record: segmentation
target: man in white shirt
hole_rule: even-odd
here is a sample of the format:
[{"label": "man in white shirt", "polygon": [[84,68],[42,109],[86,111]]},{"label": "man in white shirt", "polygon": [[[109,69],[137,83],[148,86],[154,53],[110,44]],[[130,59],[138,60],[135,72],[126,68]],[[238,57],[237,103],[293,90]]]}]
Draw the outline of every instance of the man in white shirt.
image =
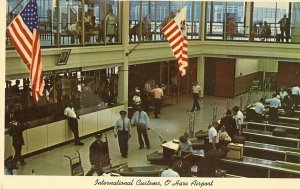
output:
[{"label": "man in white shirt", "polygon": [[66,32],[70,37],[71,35],[71,44],[74,44],[75,43],[75,39],[78,39],[78,37],[81,44],[81,22],[77,21],[79,22],[75,22],[75,23],[70,25],[66,31]]},{"label": "man in white shirt", "polygon": [[256,114],[255,119],[255,121],[262,122],[263,120],[263,116],[265,115],[263,115],[265,111],[265,108],[263,103],[264,101],[263,97],[262,99],[261,97],[260,101],[255,103],[254,105],[254,109]]},{"label": "man in white shirt", "polygon": [[192,89],[193,101],[193,105],[191,111],[194,111],[196,107],[196,110],[200,110],[199,100],[200,98],[201,91],[201,87],[199,86],[197,81],[193,84]]},{"label": "man in white shirt", "polygon": [[280,100],[282,101],[288,94],[283,88],[280,88],[279,97],[280,95]]},{"label": "man in white shirt", "polygon": [[143,106],[144,110],[146,111],[149,116],[150,114],[149,107],[150,105],[152,93],[151,92],[151,84],[150,86],[151,79],[148,79],[146,83],[144,85],[143,98],[142,96]]},{"label": "man in white shirt", "polygon": [[219,142],[219,138],[217,130],[219,126],[219,123],[216,121],[215,120],[212,124],[212,126],[209,130],[208,132],[209,144],[210,144],[207,150],[208,151],[212,149],[216,149]]},{"label": "man in white shirt", "polygon": [[295,106],[296,106],[296,108],[299,103],[300,94],[300,90],[299,86],[294,86],[293,88],[292,86],[291,93],[292,91],[292,96]]},{"label": "man in white shirt", "polygon": [[232,110],[233,116],[234,120],[235,119],[238,132],[239,135],[241,135],[242,129],[242,127],[241,129],[244,119],[243,113],[239,110],[239,107],[235,106],[234,106]]},{"label": "man in white shirt", "polygon": [[142,110],[142,107],[139,106],[138,109],[139,110],[135,112],[131,120],[131,124],[137,126],[138,139],[140,147],[139,148],[139,149],[143,149],[144,147],[144,142],[149,150],[150,149],[150,145],[148,136],[147,131],[149,128],[150,130],[149,123],[149,118],[147,114],[147,113]]},{"label": "man in white shirt", "polygon": [[120,147],[121,156],[125,158],[127,158],[128,152],[128,140],[131,136],[131,126],[130,121],[127,117],[126,119],[126,111],[121,110],[120,113],[121,118],[117,120],[114,129],[115,135],[113,136],[117,137],[118,135],[119,149]]},{"label": "man in white shirt", "polygon": [[275,93],[273,94],[271,99],[267,99],[266,102],[269,103],[270,103],[269,114],[269,120],[273,121],[278,119],[278,108],[281,107],[281,101],[278,99],[276,94]]},{"label": "man in white shirt", "polygon": [[175,166],[174,158],[170,159],[168,161],[168,169],[164,170],[161,174],[161,177],[180,177],[180,176],[175,170],[174,172]]},{"label": "man in white shirt", "polygon": [[65,115],[68,121],[68,124],[74,135],[75,143],[75,145],[77,145],[81,146],[85,144],[81,142],[80,141],[78,127],[78,122],[79,116],[77,116],[73,106],[73,105],[72,101],[69,105],[69,106],[66,107],[64,111],[64,115]]},{"label": "man in white shirt", "polygon": [[160,86],[161,85],[156,84],[156,88],[150,91],[154,94],[154,110],[155,118],[159,118],[158,115],[159,114],[161,114],[162,99],[164,95],[163,92],[163,91]]}]

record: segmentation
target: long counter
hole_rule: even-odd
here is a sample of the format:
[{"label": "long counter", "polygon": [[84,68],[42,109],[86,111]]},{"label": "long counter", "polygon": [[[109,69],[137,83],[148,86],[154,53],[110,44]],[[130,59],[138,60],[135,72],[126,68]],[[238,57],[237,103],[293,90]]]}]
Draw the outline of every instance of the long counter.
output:
[{"label": "long counter", "polygon": [[[69,141],[73,139],[73,134],[69,127],[66,119],[60,119],[53,117],[48,117],[41,120],[37,120],[28,122],[28,128],[23,133],[25,144],[22,149],[22,155],[25,155]],[[118,105],[113,107],[108,108],[96,107],[98,106],[79,110],[77,114],[81,117],[78,121],[79,127],[79,136],[81,137],[103,130],[111,128],[115,123],[118,118],[120,118],[119,111],[124,110],[124,105]],[[14,150],[12,146],[12,137],[5,133],[5,151],[4,155],[6,159],[9,156],[14,154]]]}]

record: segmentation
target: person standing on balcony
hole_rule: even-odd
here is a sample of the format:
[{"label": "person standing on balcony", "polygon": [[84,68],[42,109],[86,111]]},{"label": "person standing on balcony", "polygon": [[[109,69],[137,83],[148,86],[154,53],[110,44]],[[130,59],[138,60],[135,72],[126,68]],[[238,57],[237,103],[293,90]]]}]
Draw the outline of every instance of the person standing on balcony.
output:
[{"label": "person standing on balcony", "polygon": [[286,42],[289,42],[290,34],[290,19],[288,18],[287,17],[285,13],[283,16],[284,17],[280,19],[278,23],[280,24],[281,38],[281,42],[285,41],[284,40],[284,35],[285,33]]},{"label": "person standing on balcony", "polygon": [[108,11],[106,18],[106,35],[109,39],[108,38],[108,42],[112,42],[112,39],[116,37],[118,35],[117,32],[118,19],[116,15],[113,12],[113,10],[111,6],[110,8],[109,6]]}]

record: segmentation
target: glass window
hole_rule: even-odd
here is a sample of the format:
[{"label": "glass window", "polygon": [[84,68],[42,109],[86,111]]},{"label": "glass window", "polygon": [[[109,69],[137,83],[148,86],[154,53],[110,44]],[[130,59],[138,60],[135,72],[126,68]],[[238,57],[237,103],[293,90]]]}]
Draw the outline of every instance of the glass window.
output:
[{"label": "glass window", "polygon": [[82,18],[82,5],[81,0],[65,1],[67,0],[60,0],[59,3],[59,10],[54,12],[59,15],[54,15],[59,18],[60,18],[60,22],[57,24],[56,22],[56,29],[52,32],[54,32],[55,39],[55,44],[59,43],[61,45],[78,44],[82,44],[83,27]]},{"label": "glass window", "polygon": [[[119,32],[121,27],[119,23],[120,11],[120,1],[114,0],[104,1],[96,0],[98,1],[90,0],[37,0],[39,21],[39,25],[41,40],[41,47],[55,46],[78,45],[116,43],[120,43],[121,32]],[[8,24],[12,21],[17,14],[21,11],[28,1],[18,0],[7,0],[7,14],[6,19]],[[8,37],[6,39],[6,48],[12,47]]]},{"label": "glass window", "polygon": [[201,13],[201,2],[197,1],[193,1],[191,2],[186,2],[182,5],[185,6],[187,9],[186,17],[187,19],[187,31],[188,39],[199,39],[200,37],[200,29],[201,23],[200,19]]},{"label": "glass window", "polygon": [[85,1],[84,12],[84,25],[83,23],[84,31],[84,38],[85,44],[96,44],[94,43],[100,44],[104,44],[105,40],[104,33],[106,27],[105,22],[105,5],[104,1]]},{"label": "glass window", "polygon": [[[251,35],[252,33],[250,40],[253,41],[283,41],[286,36],[284,34],[282,39],[281,37],[280,23],[281,17],[282,19],[285,14],[288,18],[289,5],[288,1],[285,3],[267,2],[255,2],[253,8],[253,17],[251,31]],[[287,39],[288,38],[290,38],[290,31],[288,31]]]},{"label": "glass window", "polygon": [[66,70],[57,70],[44,72],[44,78],[45,84],[44,91],[44,95],[40,97],[38,103],[35,103],[32,96],[30,88],[30,83],[28,78],[6,81],[5,95],[6,115],[13,107],[15,116],[19,121],[26,120],[26,121],[35,120],[51,116],[55,116],[58,118],[63,118],[63,111],[65,106],[72,102],[73,102],[75,110],[86,108],[99,106],[110,107],[117,104],[118,88],[118,67],[114,67],[96,70],[83,71],[79,68],[74,68]]},{"label": "glass window", "polygon": [[155,7],[155,2],[147,1],[130,1],[130,11],[129,36],[129,40],[133,42],[142,41],[151,41],[153,37],[152,34],[153,34],[152,30],[154,30],[155,26],[155,13],[154,15]]},{"label": "glass window", "polygon": [[292,12],[291,17],[291,42],[295,43],[299,43],[300,41],[300,2],[294,2],[296,3],[292,3],[292,9],[291,7]]},{"label": "glass window", "polygon": [[207,2],[206,27],[206,39],[237,40],[243,40],[247,39],[245,36],[245,28],[246,28],[244,20],[245,8],[245,2]]},{"label": "glass window", "polygon": [[156,16],[157,20],[156,20],[159,27],[157,28],[156,33],[160,35],[156,35],[156,41],[165,40],[166,40],[162,32],[161,31],[166,24],[175,16],[176,12],[173,12],[173,10],[170,10],[170,2],[168,1],[158,1],[157,4]]},{"label": "glass window", "polygon": [[120,7],[119,3],[121,3],[117,0],[108,0],[110,1],[106,1],[106,37],[105,41],[108,43],[119,43],[121,40],[121,27],[120,20],[121,22],[120,11]]}]

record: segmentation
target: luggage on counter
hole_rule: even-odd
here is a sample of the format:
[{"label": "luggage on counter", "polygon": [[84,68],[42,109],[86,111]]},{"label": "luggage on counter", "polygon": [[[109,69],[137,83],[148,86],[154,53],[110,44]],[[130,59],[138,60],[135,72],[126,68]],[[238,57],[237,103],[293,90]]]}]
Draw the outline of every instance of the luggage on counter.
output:
[{"label": "luggage on counter", "polygon": [[163,154],[164,153],[156,151],[152,153],[147,155],[147,160],[154,164],[162,164],[164,163],[164,159]]},{"label": "luggage on counter", "polygon": [[234,143],[245,144],[245,137],[241,135],[234,135],[233,137],[233,141]]},{"label": "luggage on counter", "polygon": [[227,151],[227,156],[226,156],[227,158],[236,159],[242,159],[243,157],[244,144],[233,143],[229,143],[227,147],[229,151],[228,153]]},{"label": "luggage on counter", "polygon": [[256,120],[256,116],[257,118],[255,110],[252,108],[247,108],[246,111],[246,119],[249,121]]},{"label": "luggage on counter", "polygon": [[283,128],[275,128],[272,133],[273,136],[285,137],[286,135],[287,129]]},{"label": "luggage on counter", "polygon": [[199,130],[201,131],[197,131],[195,134],[195,137],[199,139],[205,139],[208,135],[208,131]]}]

